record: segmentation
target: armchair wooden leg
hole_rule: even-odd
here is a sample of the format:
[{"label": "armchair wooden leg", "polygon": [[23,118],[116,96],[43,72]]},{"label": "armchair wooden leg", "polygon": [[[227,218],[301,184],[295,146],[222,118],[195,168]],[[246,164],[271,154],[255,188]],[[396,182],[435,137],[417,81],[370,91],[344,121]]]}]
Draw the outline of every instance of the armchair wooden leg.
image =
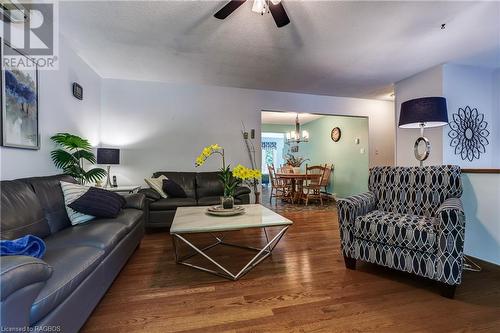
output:
[{"label": "armchair wooden leg", "polygon": [[441,296],[452,299],[454,298],[457,285],[450,285],[443,283],[441,285]]},{"label": "armchair wooden leg", "polygon": [[344,259],[346,268],[348,269],[355,270],[356,268],[356,259],[348,257],[344,255]]}]

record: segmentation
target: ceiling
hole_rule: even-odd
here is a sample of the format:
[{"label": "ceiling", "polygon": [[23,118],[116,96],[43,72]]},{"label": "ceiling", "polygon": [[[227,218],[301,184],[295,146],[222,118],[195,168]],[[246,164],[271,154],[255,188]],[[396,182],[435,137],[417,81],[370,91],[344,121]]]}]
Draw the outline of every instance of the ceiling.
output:
[{"label": "ceiling", "polygon": [[[284,0],[284,4],[292,23],[278,30],[270,14],[262,16],[251,12],[251,0],[242,6],[225,20],[221,21],[212,16],[227,1],[182,1],[138,2],[132,1],[60,2],[60,31],[75,50],[104,78],[204,84],[327,95],[386,99],[393,90],[393,83],[436,65],[447,62],[500,67],[500,2],[469,2],[345,1],[300,1]],[[441,23],[446,23],[446,29],[440,29]]]},{"label": "ceiling", "polygon": [[[294,125],[296,119],[297,113],[287,112],[274,112],[262,111],[261,114],[261,123],[264,124],[292,125]],[[304,113],[299,113],[299,120],[300,124],[305,124],[312,121],[324,117],[320,115]]]}]

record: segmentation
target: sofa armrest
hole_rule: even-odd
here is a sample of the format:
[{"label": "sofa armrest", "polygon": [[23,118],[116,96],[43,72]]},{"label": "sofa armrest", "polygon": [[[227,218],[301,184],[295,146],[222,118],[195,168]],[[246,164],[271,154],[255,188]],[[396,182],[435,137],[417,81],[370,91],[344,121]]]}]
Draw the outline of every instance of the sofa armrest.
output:
[{"label": "sofa armrest", "polygon": [[245,186],[240,186],[235,188],[234,196],[236,197],[251,193],[251,189]]},{"label": "sofa armrest", "polygon": [[132,194],[124,195],[125,201],[126,201],[125,208],[133,208],[137,209],[142,210],[145,208],[146,196],[142,193],[136,193]]},{"label": "sofa armrest", "polygon": [[154,201],[162,199],[161,198],[161,196],[158,192],[151,188],[146,188],[138,191],[138,193],[144,194],[146,198]]},{"label": "sofa armrest", "polygon": [[337,200],[337,208],[342,250],[345,256],[352,258],[354,257],[354,247],[353,249],[354,234],[353,229],[355,220],[358,216],[362,216],[376,209],[377,204],[377,200],[374,193],[369,191],[364,193]]},{"label": "sofa armrest", "polygon": [[437,233],[437,269],[438,279],[442,282],[452,285],[457,285],[461,283],[463,263],[464,233],[465,235],[465,215],[461,200],[458,198],[449,198],[444,201],[436,211],[436,216],[438,220]]},{"label": "sofa armrest", "polygon": [[0,260],[1,316],[1,328],[29,327],[29,320],[30,310],[33,302],[46,282],[52,274],[52,269],[48,264],[41,260],[33,257],[23,256],[2,256]]}]

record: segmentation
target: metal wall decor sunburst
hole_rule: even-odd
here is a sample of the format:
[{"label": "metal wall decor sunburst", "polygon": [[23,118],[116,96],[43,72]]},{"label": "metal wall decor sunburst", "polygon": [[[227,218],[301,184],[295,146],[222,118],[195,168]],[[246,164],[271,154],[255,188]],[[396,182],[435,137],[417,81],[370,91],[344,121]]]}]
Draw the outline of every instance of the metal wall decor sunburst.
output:
[{"label": "metal wall decor sunburst", "polygon": [[486,152],[486,147],[489,143],[487,138],[490,133],[487,128],[488,124],[484,119],[484,114],[478,112],[476,108],[471,109],[468,105],[464,108],[459,108],[457,113],[452,114],[452,121],[449,122],[450,128],[448,135],[451,139],[450,146],[454,148],[454,153],[460,156],[462,160],[467,160],[472,161],[475,159],[479,159],[481,154]]}]

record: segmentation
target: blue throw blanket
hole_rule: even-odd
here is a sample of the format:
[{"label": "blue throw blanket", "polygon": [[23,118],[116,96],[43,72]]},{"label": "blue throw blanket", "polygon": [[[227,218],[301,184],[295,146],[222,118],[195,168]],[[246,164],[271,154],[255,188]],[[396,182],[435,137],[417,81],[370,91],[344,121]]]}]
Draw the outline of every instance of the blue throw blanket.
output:
[{"label": "blue throw blanket", "polygon": [[33,235],[27,235],[23,237],[13,240],[0,240],[0,256],[6,256],[19,255],[30,256],[38,258],[42,258],[45,252],[46,248],[45,244],[43,240]]}]

